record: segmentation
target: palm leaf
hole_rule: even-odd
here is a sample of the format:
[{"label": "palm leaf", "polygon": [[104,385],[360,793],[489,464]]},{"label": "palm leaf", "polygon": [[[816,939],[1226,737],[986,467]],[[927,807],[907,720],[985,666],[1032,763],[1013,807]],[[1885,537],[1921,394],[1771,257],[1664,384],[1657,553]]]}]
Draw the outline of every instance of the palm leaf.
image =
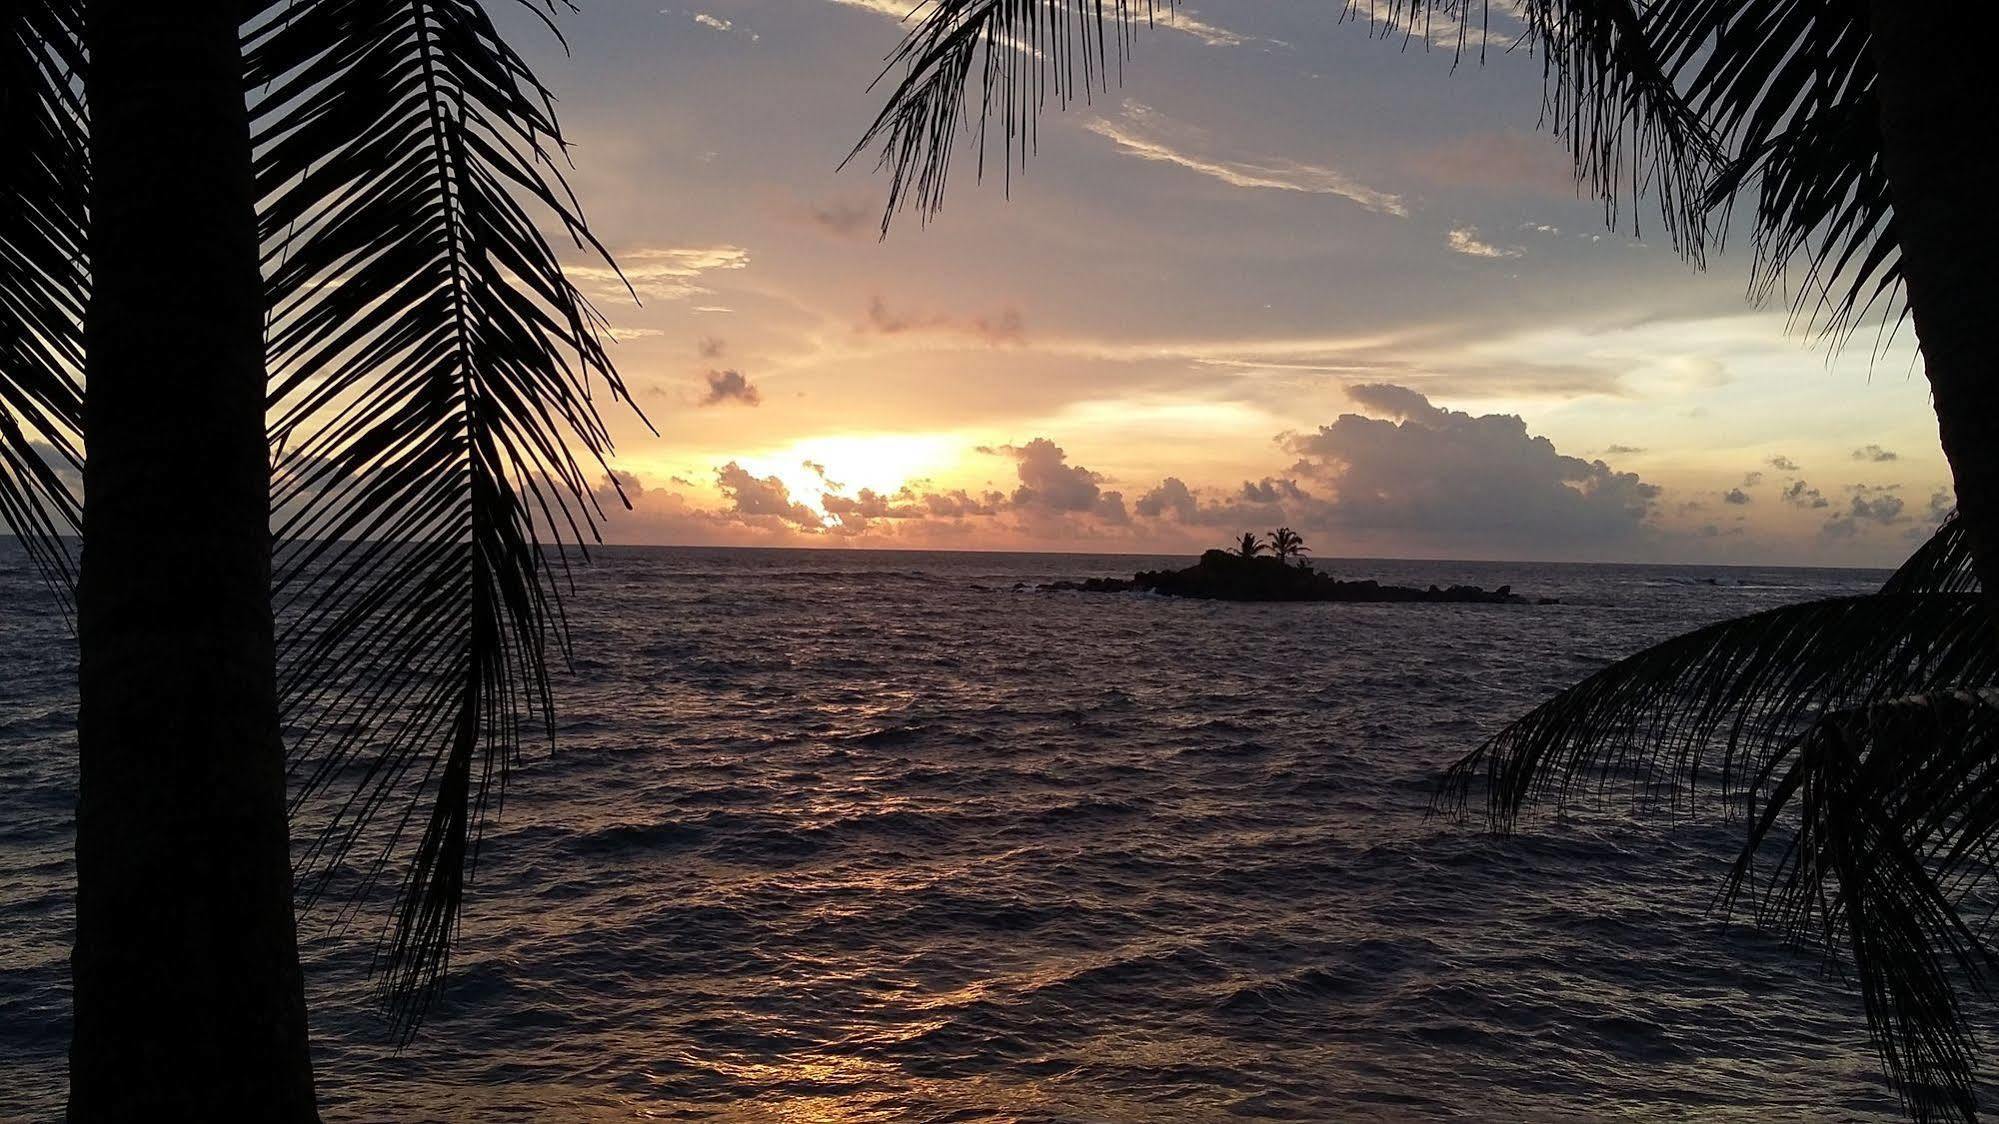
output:
[{"label": "palm leaf", "polygon": [[473,0],[295,0],[266,10],[246,33],[268,293],[280,679],[297,809],[312,820],[301,865],[313,901],[339,878],[360,903],[392,863],[405,870],[376,964],[399,1031],[411,1034],[441,985],[485,817],[495,810],[527,730],[550,720],[549,658],[567,654],[558,587],[568,545],[595,538],[594,481],[605,477],[610,438],[590,396],[594,379],[624,393],[601,342],[601,322],[538,229],[536,211],[578,245],[601,255],[559,173],[561,141],[547,93]]},{"label": "palm leaf", "polygon": [[[1975,1051],[1956,995],[1959,978],[1980,986],[1993,962],[1989,945],[1961,912],[1989,877],[1999,819],[1999,647],[1992,643],[1990,611],[1971,573],[1967,534],[1954,515],[1876,594],[1797,604],[1713,625],[1648,649],[1599,672],[1507,726],[1450,769],[1439,801],[1462,809],[1474,785],[1485,787],[1487,814],[1496,829],[1509,831],[1532,803],[1571,801],[1585,785],[1600,795],[1620,785],[1648,795],[1663,787],[1674,808],[1702,795],[1748,811],[1746,843],[1726,886],[1725,900],[1756,896],[1759,916],[1796,941],[1815,945],[1853,970],[1889,1077],[1920,1119],[1969,1117]],[[1759,879],[1756,860],[1773,850],[1777,859]]]},{"label": "palm leaf", "polygon": [[1800,943],[1814,944],[1853,968],[1882,1063],[1918,1119],[1975,1119],[1976,1044],[1959,1000],[1960,980],[1982,993],[1999,959],[1984,935],[1991,905],[1978,906],[1999,844],[1999,692],[1952,690],[1889,700],[1827,714],[1771,761],[1755,787],[1763,807],[1728,883],[1730,899],[1752,890],[1753,858],[1765,850],[1777,852],[1757,913]]},{"label": "palm leaf", "polygon": [[1877,305],[1896,313],[1901,273],[1881,149],[1864,0],[1679,0],[1657,6],[1656,36],[1689,100],[1728,154],[1707,190],[1706,203],[1724,222],[1736,199],[1754,186],[1756,266],[1752,292],[1760,301],[1785,282],[1791,262],[1802,263],[1803,272],[1792,298],[1795,311],[1840,340]]},{"label": "palm leaf", "polygon": [[[1135,31],[1172,0],[931,0],[919,7],[923,17],[890,55],[884,75],[901,71],[895,89],[849,158],[873,147],[891,180],[883,230],[898,210],[912,201],[926,217],[940,208],[954,145],[963,130],[975,72],[980,88],[976,150],[983,177],[988,121],[999,120],[1002,164],[1009,178],[1034,148],[1036,118],[1051,98],[1064,107],[1119,76]],[[1510,9],[1524,25],[1526,42],[1542,52],[1546,77],[1545,124],[1570,142],[1579,178],[1603,200],[1613,221],[1621,199],[1652,192],[1676,246],[1697,259],[1701,254],[1705,185],[1715,153],[1699,121],[1671,80],[1666,57],[1655,50],[1648,7],[1629,0],[1525,0]],[[1383,31],[1429,29],[1439,18],[1457,25],[1463,50],[1473,6],[1468,0],[1354,0],[1340,7],[1346,14],[1363,13]]]},{"label": "palm leaf", "polygon": [[87,117],[82,98],[81,4],[67,0],[0,0],[0,151],[8,154],[0,163],[0,523],[17,535],[32,562],[47,578],[66,614],[73,602],[75,567],[70,539],[81,530],[81,509],[71,481],[82,469],[82,318],[89,285],[86,260]]}]

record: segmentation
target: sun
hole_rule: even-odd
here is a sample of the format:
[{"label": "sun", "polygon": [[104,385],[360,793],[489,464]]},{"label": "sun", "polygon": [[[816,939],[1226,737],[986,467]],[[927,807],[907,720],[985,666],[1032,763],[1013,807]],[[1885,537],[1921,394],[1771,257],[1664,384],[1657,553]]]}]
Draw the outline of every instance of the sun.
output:
[{"label": "sun", "polygon": [[775,476],[786,485],[793,499],[824,514],[822,496],[829,493],[851,496],[864,489],[891,495],[914,481],[934,479],[960,465],[964,441],[951,436],[939,434],[878,433],[822,435],[802,438],[780,449],[739,458],[740,465],[759,476]]}]

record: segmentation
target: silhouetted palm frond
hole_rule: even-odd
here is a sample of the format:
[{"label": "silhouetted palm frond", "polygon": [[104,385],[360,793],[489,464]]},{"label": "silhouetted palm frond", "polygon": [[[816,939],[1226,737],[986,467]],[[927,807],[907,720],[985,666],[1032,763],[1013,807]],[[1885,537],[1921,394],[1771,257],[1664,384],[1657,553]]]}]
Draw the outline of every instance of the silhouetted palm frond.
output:
[{"label": "silhouetted palm frond", "polygon": [[[1489,35],[1515,35],[1541,54],[1545,71],[1543,123],[1570,143],[1579,182],[1603,200],[1613,224],[1621,204],[1652,193],[1676,248],[1698,262],[1713,229],[1724,228],[1736,199],[1754,190],[1755,296],[1761,301],[1787,283],[1793,262],[1803,267],[1790,294],[1795,313],[1840,342],[1872,312],[1883,312],[1890,327],[1903,316],[1899,249],[1882,161],[1864,0],[1518,0],[1493,11],[1486,0],[1324,0],[1328,10],[1362,17],[1378,30],[1483,48]],[[977,147],[983,172],[987,121],[998,118],[1007,173],[1033,150],[1035,119],[1051,98],[1060,106],[1106,85],[1127,54],[1133,32],[1171,2],[1158,0],[933,0],[888,61],[898,85],[854,152],[874,147],[891,177],[885,224],[908,201],[927,214],[940,207],[954,144],[965,127],[972,80],[980,82]]]},{"label": "silhouetted palm frond", "polygon": [[[1008,175],[1034,149],[1036,116],[1052,98],[1061,107],[1108,84],[1128,54],[1133,31],[1173,5],[1171,0],[932,0],[920,7],[921,19],[889,57],[888,72],[902,73],[893,93],[854,151],[879,148],[879,162],[892,176],[884,230],[895,212],[912,199],[926,216],[940,207],[953,148],[964,125],[973,76],[980,80],[977,151],[983,176],[987,122],[997,116],[1002,132],[1001,158]],[[1507,8],[1546,65],[1545,122],[1571,144],[1579,181],[1596,192],[1614,217],[1620,200],[1652,192],[1675,244],[1692,257],[1701,256],[1705,187],[1716,151],[1677,88],[1649,29],[1649,7],[1629,0],[1524,0]],[[1485,6],[1466,0],[1326,0],[1329,12],[1361,15],[1385,30],[1431,29],[1441,20],[1459,29],[1460,48],[1469,43],[1472,14]]]},{"label": "silhouetted palm frond", "polygon": [[80,532],[81,510],[74,481],[82,466],[82,324],[88,285],[86,260],[87,116],[82,97],[82,5],[74,0],[0,0],[0,175],[0,524],[15,533],[67,612],[72,604],[76,568],[68,538]]},{"label": "silhouetted palm frond", "polygon": [[[1462,807],[1474,785],[1483,784],[1492,823],[1509,830],[1532,802],[1571,800],[1584,785],[1600,795],[1617,786],[1650,796],[1662,787],[1672,807],[1703,795],[1748,811],[1749,835],[1728,883],[1728,898],[1754,897],[1762,919],[1852,967],[1888,1074],[1919,1118],[1970,1118],[1974,1049],[1957,999],[1959,979],[1981,986],[1994,962],[1979,904],[1999,833],[1999,658],[1989,608],[1970,573],[1968,537],[1953,517],[1875,594],[1788,606],[1717,624],[1655,646],[1599,672],[1512,723],[1450,770],[1443,799]],[[1777,860],[1759,877],[1755,859],[1774,850]]]},{"label": "silhouetted palm frond", "polygon": [[247,44],[268,289],[281,675],[296,800],[320,815],[302,865],[318,872],[314,896],[364,842],[357,899],[391,860],[406,863],[402,892],[377,962],[400,1029],[410,1032],[439,987],[486,814],[496,806],[527,727],[548,721],[550,643],[566,654],[554,555],[594,537],[609,436],[590,397],[594,378],[624,394],[601,343],[600,321],[538,230],[533,207],[579,245],[600,255],[558,170],[562,144],[547,93],[473,0],[296,0],[271,7],[249,30]]},{"label": "silhouetted palm frond", "polygon": [[[1753,791],[1763,807],[1751,817],[1750,836],[1727,885],[1730,899],[1762,889],[1756,913],[1795,941],[1822,949],[1834,963],[1851,965],[1883,1064],[1918,1119],[1976,1119],[1975,1064],[1980,1055],[1960,1002],[1960,984],[1984,993],[1999,959],[1986,935],[1992,904],[1988,890],[1999,839],[1999,692],[1983,688],[1913,695],[1826,714],[1767,765]],[[1772,852],[1776,861],[1758,878],[1751,859]]]},{"label": "silhouetted palm frond", "polygon": [[1655,35],[1687,97],[1727,153],[1718,175],[1708,186],[1706,205],[1725,219],[1735,200],[1753,184],[1757,192],[1753,230],[1757,250],[1755,296],[1766,299],[1784,280],[1788,263],[1801,261],[1805,270],[1792,296],[1795,310],[1839,339],[1884,300],[1892,312],[1901,274],[1884,170],[1864,0],[1772,0],[1758,4],[1732,0],[1676,0],[1654,6]]}]

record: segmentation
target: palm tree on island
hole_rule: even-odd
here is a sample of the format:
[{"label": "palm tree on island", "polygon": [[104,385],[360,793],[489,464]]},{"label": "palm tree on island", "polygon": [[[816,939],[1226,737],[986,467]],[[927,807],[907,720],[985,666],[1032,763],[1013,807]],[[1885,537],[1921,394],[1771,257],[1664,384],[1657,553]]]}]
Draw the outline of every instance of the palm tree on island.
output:
[{"label": "palm tree on island", "polygon": [[1245,559],[1253,559],[1263,554],[1267,548],[1265,543],[1253,532],[1244,532],[1236,543],[1233,552],[1236,556]]},{"label": "palm tree on island", "polygon": [[1288,527],[1280,527],[1269,534],[1268,539],[1272,554],[1281,562],[1296,557],[1303,564],[1302,555],[1309,551],[1301,535]]},{"label": "palm tree on island", "polygon": [[[1543,118],[1571,147],[1578,176],[1616,218],[1618,200],[1649,192],[1658,202],[1668,239],[1696,265],[1738,199],[1753,200],[1754,294],[1767,297],[1797,261],[1796,312],[1839,344],[1868,316],[1913,323],[1955,486],[1958,511],[1877,594],[1798,605],[1708,627],[1613,665],[1506,728],[1452,770],[1446,796],[1460,804],[1481,784],[1493,825],[1504,830],[1532,803],[1598,791],[1639,764],[1638,783],[1672,781],[1752,812],[1726,897],[1752,900],[1765,923],[1850,970],[1887,1077],[1916,1119],[1975,1119],[1975,1046],[1963,1002],[1999,972],[1999,955],[1984,924],[1999,833],[1999,542],[1999,383],[1990,373],[1999,338],[1990,262],[1999,258],[1999,225],[1987,221],[1989,185],[1960,162],[1999,114],[1999,88],[1988,59],[1999,12],[1982,5],[1675,0],[1530,0],[1506,8],[1525,25],[1520,42],[1542,53],[1548,79]],[[883,227],[905,203],[929,213],[941,204],[951,152],[971,112],[1000,117],[1001,163],[1011,171],[1034,147],[1034,117],[1120,75],[1135,30],[1170,2],[1097,5],[1014,0],[932,0],[890,60],[903,71],[891,97],[854,151],[877,147],[891,180]],[[1461,52],[1483,24],[1469,0],[1390,0],[1365,10],[1382,27],[1418,35],[1455,27]]]}]

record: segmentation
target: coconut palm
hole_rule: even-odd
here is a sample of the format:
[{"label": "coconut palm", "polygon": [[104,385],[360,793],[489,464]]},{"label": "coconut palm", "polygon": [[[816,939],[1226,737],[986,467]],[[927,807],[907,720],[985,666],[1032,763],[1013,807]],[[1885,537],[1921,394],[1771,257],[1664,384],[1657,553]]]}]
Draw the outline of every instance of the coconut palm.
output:
[{"label": "coconut palm", "polygon": [[[81,658],[71,1119],[314,1119],[294,912],[294,880],[312,898],[338,870],[361,900],[391,897],[378,975],[400,1031],[411,1030],[439,986],[478,840],[528,729],[548,718],[548,660],[565,652],[556,580],[565,544],[592,538],[609,437],[589,394],[596,379],[622,395],[591,306],[566,277],[539,225],[600,253],[560,177],[561,141],[546,92],[473,0],[275,0],[239,5],[172,0],[7,0],[0,8],[0,512],[73,610]],[[304,859],[294,872],[287,819],[299,823]]]},{"label": "coconut palm", "polygon": [[1273,555],[1281,561],[1301,556],[1310,549],[1304,545],[1303,537],[1288,527],[1280,527],[1268,534],[1268,541]]},{"label": "coconut palm", "polygon": [[1234,553],[1239,557],[1246,559],[1254,558],[1262,554],[1267,549],[1266,545],[1258,536],[1251,532],[1245,532],[1237,542]]},{"label": "coconut palm", "polygon": [[[1886,1072],[1917,1118],[1970,1118],[1974,1055],[1961,998],[1992,966],[1979,896],[1999,832],[1999,701],[1989,677],[1999,655],[1989,611],[1999,589],[1999,380],[1992,379],[1995,225],[1983,220],[1988,190],[1958,154],[1987,136],[1999,99],[1984,53],[1998,15],[1986,9],[1862,0],[1525,0],[1496,15],[1518,19],[1522,42],[1541,53],[1547,78],[1543,118],[1571,147],[1579,177],[1617,222],[1620,199],[1651,193],[1672,243],[1696,264],[1737,200],[1753,208],[1754,294],[1765,299],[1796,265],[1796,312],[1839,345],[1864,321],[1914,325],[1954,481],[1959,512],[1878,595],[1798,606],[1710,627],[1615,665],[1510,726],[1452,771],[1452,792],[1487,783],[1496,824],[1507,827],[1532,800],[1563,797],[1583,779],[1660,760],[1679,766],[1665,778],[1755,800],[1744,855],[1730,886],[1749,887],[1749,855],[1775,847],[1780,860],[1763,886],[1764,917],[1842,957],[1858,984]],[[982,165],[988,118],[998,119],[998,159],[1008,174],[1032,151],[1035,115],[1107,82],[1125,60],[1136,29],[1170,4],[1122,0],[933,0],[891,58],[895,89],[855,152],[874,148],[891,179],[883,229],[905,204],[930,213],[941,203],[954,144],[975,104]],[[1456,36],[1464,51],[1488,16],[1469,0],[1387,0],[1366,6],[1328,3],[1329,16],[1362,13],[1379,29]]]}]

